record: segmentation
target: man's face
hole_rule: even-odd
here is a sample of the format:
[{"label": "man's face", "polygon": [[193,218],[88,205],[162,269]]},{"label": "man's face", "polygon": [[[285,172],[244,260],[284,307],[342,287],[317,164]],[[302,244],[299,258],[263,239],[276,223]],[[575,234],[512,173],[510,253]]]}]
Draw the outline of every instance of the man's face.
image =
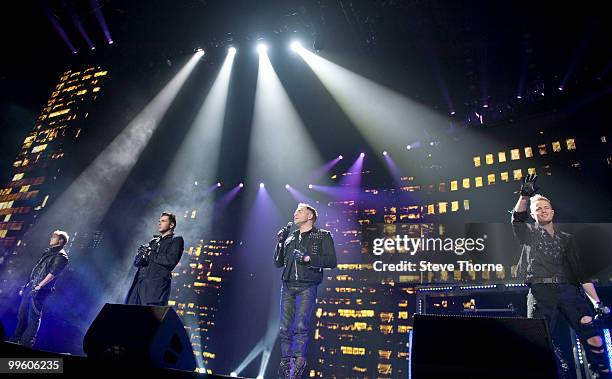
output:
[{"label": "man's face", "polygon": [[57,234],[53,233],[51,236],[49,244],[51,246],[56,246],[61,245],[63,241],[61,237]]},{"label": "man's face", "polygon": [[553,219],[554,215],[554,211],[551,206],[549,202],[545,200],[538,200],[532,205],[531,210],[531,214],[538,224],[543,225],[550,223]]},{"label": "man's face", "polygon": [[294,215],[294,223],[298,225],[305,223],[313,216],[311,216],[311,212],[307,207],[301,206],[295,210]]},{"label": "man's face", "polygon": [[159,233],[164,233],[172,229],[172,225],[168,216],[164,215],[160,217],[158,224],[158,229]]}]

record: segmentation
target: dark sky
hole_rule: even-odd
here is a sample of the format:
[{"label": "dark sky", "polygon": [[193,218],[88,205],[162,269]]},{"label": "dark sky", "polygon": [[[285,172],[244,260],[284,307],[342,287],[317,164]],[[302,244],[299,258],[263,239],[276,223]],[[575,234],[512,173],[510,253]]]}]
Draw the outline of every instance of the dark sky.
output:
[{"label": "dark sky", "polygon": [[[310,46],[316,37],[330,54],[343,55],[350,68],[425,103],[431,107],[446,111],[447,106],[440,83],[444,83],[456,110],[461,113],[484,99],[484,94],[498,101],[514,97],[522,73],[526,73],[526,86],[541,80],[554,87],[573,66],[570,82],[594,80],[612,61],[612,55],[607,37],[612,34],[599,3],[553,10],[549,6],[517,1],[500,2],[480,1],[459,2],[447,0],[423,1],[404,0],[358,1],[308,1],[286,0],[249,1],[161,0],[135,1],[98,0],[116,45],[105,47],[103,34],[88,0],[40,0],[9,2],[3,7],[2,35],[5,44],[0,65],[0,167],[2,180],[25,134],[32,126],[60,72],[75,61],[102,61],[108,57],[124,59],[130,65],[138,58],[145,69],[190,52],[197,46],[203,46],[211,56],[224,54],[226,44],[233,43],[241,49],[251,48],[260,37],[279,45],[294,35],[306,40]],[[79,53],[73,56],[46,16],[45,8],[63,26]],[[69,15],[70,8],[76,12],[97,49],[95,53],[89,51]],[[401,77],[385,75],[386,72],[401,72]],[[610,81],[609,71],[603,80]]]}]

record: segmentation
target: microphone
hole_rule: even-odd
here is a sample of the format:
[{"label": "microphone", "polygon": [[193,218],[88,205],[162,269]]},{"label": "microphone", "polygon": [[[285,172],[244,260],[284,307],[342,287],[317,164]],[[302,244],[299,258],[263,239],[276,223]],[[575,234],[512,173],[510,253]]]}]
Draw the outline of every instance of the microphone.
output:
[{"label": "microphone", "polygon": [[278,232],[277,236],[279,239],[279,241],[284,241],[287,237],[290,231],[294,224],[293,222],[288,222],[287,225]]}]

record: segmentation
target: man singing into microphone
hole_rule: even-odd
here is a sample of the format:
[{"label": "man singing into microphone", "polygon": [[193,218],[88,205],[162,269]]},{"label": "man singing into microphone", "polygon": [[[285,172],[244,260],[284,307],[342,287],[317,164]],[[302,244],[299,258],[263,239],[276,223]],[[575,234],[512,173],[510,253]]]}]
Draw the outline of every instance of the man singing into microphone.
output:
[{"label": "man singing into microphone", "polygon": [[[300,203],[294,213],[294,223],[300,228],[289,236],[290,225],[282,229],[277,235],[278,241],[274,256],[274,263],[276,267],[283,267],[280,312],[280,338],[281,358],[279,374],[283,379],[295,379],[300,378],[306,367],[307,346],[309,338],[310,326],[316,301],[317,287],[323,277],[323,268],[335,268],[337,264],[334,243],[330,232],[325,230],[316,228],[317,210],[308,204]],[[295,319],[295,330],[290,328]],[[298,305],[296,313],[296,302]]]},{"label": "man singing into microphone", "polygon": [[18,323],[11,341],[30,347],[34,345],[41,320],[43,304],[49,295],[55,290],[54,286],[58,277],[68,264],[68,256],[63,248],[70,238],[67,233],[61,230],[57,230],[52,233],[49,244],[49,248],[45,249],[42,255],[33,269],[28,282],[19,292],[22,297],[18,313]]},{"label": "man singing into microphone", "polygon": [[158,230],[160,234],[156,236],[146,245],[141,246],[135,259],[134,264],[138,269],[126,299],[126,304],[143,305],[167,305],[169,299],[171,286],[171,273],[180,260],[184,249],[184,241],[182,237],[174,235],[174,230],[176,226],[176,216],[171,213],[163,212],[160,217],[158,224]]}]

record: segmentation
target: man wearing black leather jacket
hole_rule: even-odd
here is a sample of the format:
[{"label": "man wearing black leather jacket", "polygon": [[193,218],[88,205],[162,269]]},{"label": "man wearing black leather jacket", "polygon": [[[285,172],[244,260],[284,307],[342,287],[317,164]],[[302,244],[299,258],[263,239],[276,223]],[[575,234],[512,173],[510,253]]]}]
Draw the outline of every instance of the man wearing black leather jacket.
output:
[{"label": "man wearing black leather jacket", "polygon": [[63,248],[70,238],[67,233],[61,230],[57,230],[52,233],[50,240],[50,248],[45,249],[42,255],[30,274],[28,283],[21,288],[20,293],[22,297],[18,313],[18,323],[11,341],[30,347],[34,345],[41,320],[43,305],[48,296],[55,290],[54,286],[58,277],[68,264],[68,256]]},{"label": "man wearing black leather jacket", "polygon": [[171,213],[163,212],[160,217],[158,224],[159,235],[155,236],[149,243],[140,247],[133,263],[138,269],[126,298],[126,304],[141,305],[157,305],[162,306],[167,305],[170,296],[172,272],[181,259],[184,248],[184,241],[182,237],[174,235],[174,230],[176,226],[176,216]]},{"label": "man wearing black leather jacket", "polygon": [[[549,199],[537,194],[536,175],[528,175],[523,182],[518,200],[512,213],[512,224],[514,233],[522,248],[521,256],[517,266],[517,276],[528,284],[530,289],[527,300],[528,318],[541,317],[546,319],[550,330],[554,331],[558,319],[561,315],[565,317],[584,345],[590,368],[598,378],[611,378],[600,328],[595,323],[593,309],[589,306],[585,294],[593,303],[596,313],[602,315],[610,311],[601,303],[593,283],[582,279],[580,264],[574,242],[570,234],[561,231],[553,224],[554,210]],[[536,221],[533,225],[526,222],[530,215]],[[560,353],[556,351],[558,358]]]},{"label": "man wearing black leather jacket", "polygon": [[[283,229],[277,234],[278,241],[274,256],[274,263],[276,267],[283,267],[280,312],[280,329],[279,333],[281,353],[281,360],[279,370],[279,376],[285,379],[300,378],[306,367],[307,345],[309,340],[310,326],[316,301],[317,288],[323,279],[323,268],[335,268],[337,264],[334,243],[330,232],[313,226],[317,219],[317,210],[308,204],[300,203],[294,213],[294,223],[300,228],[289,236],[289,227]],[[295,320],[295,329],[290,328]]]}]

